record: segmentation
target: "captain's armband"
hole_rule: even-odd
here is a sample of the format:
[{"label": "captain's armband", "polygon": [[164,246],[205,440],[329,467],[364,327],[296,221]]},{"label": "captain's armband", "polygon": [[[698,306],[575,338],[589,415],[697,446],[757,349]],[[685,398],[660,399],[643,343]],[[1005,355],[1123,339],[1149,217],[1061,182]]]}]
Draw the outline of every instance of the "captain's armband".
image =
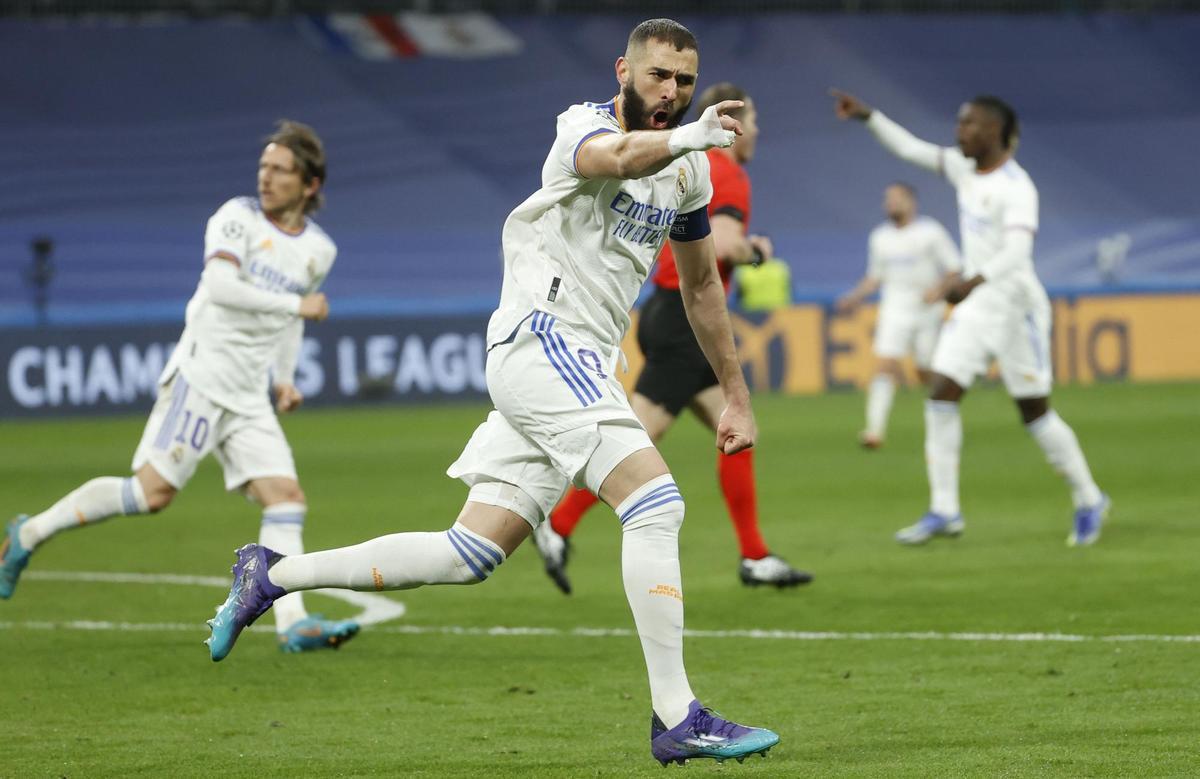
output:
[{"label": "captain's armband", "polygon": [[706,206],[688,213],[677,214],[672,223],[670,233],[670,239],[675,241],[688,242],[699,240],[710,235],[711,229]]}]

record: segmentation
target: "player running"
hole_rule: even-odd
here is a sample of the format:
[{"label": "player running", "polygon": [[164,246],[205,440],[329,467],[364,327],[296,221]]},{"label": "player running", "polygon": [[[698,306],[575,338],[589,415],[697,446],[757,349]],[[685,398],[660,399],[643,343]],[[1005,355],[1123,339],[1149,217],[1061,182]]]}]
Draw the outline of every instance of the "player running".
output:
[{"label": "player running", "polygon": [[876,373],[868,389],[865,429],[859,434],[859,441],[866,449],[876,449],[883,444],[897,383],[904,379],[900,360],[912,353],[921,382],[928,384],[930,363],[947,307],[944,298],[946,291],[960,280],[961,260],[953,241],[943,226],[934,218],[918,215],[916,191],[906,183],[894,183],[885,188],[883,208],[887,220],[875,228],[869,236],[867,273],[854,288],[838,300],[836,307],[840,313],[851,313],[866,297],[881,289],[881,298],[875,332]]},{"label": "player running", "polygon": [[[660,254],[654,276],[654,293],[642,308],[637,334],[646,362],[636,384],[631,407],[655,443],[661,439],[686,407],[715,432],[725,402],[719,382],[694,335],[683,304],[678,271],[669,245]],[[748,234],[751,200],[750,180],[743,166],[753,158],[759,132],[755,105],[743,89],[727,82],[708,87],[697,101],[697,115],[722,101],[737,100],[745,105],[727,114],[741,122],[742,132],[730,147],[707,150],[713,194],[708,210],[720,275],[726,291],[735,265],[757,264],[774,255],[769,237]],[[792,568],[785,560],[769,552],[759,530],[751,448],[730,456],[718,451],[718,478],[741,549],[740,578],[747,585],[795,586],[813,580],[809,573]],[[571,488],[547,521],[537,527],[533,536],[548,575],[566,595],[572,591],[566,572],[568,539],[585,512],[599,500],[587,489]]]},{"label": "player running", "polygon": [[947,290],[946,300],[957,305],[944,329],[933,357],[931,390],[926,405],[926,459],[931,492],[931,508],[917,523],[895,534],[901,544],[921,544],[938,535],[957,536],[964,530],[957,485],[963,432],[958,402],[976,378],[986,371],[991,360],[996,359],[1006,388],[1015,401],[1026,427],[1053,466],[1069,484],[1075,510],[1068,545],[1090,545],[1096,541],[1111,502],[1095,483],[1073,430],[1048,406],[1052,377],[1049,346],[1050,312],[1049,298],[1033,270],[1032,249],[1038,225],[1038,193],[1030,177],[1013,157],[1019,133],[1016,112],[1000,98],[982,95],[960,106],[957,122],[957,148],[937,146],[919,139],[881,113],[848,94],[833,89],[837,117],[863,121],[879,142],[897,157],[941,175],[957,190],[965,278]]},{"label": "player running", "polygon": [[711,194],[706,148],[731,145],[740,125],[725,113],[741,106],[738,101],[714,105],[695,123],[679,126],[691,100],[698,71],[698,47],[690,31],[672,20],[655,19],[636,26],[615,66],[621,93],[606,104],[575,104],[558,116],[557,136],[542,170],[542,187],[510,213],[502,233],[505,271],[501,300],[488,326],[487,384],[495,407],[447,472],[471,486],[466,502],[450,530],[391,534],[351,547],[289,557],[258,543],[238,549],[231,594],[210,623],[212,660],[225,658],[242,630],[287,593],[324,586],[369,591],[413,588],[426,584],[473,584],[487,579],[546,517],[571,482],[587,487],[616,510],[622,533],[622,575],[648,670],[652,704],[651,753],[662,764],[697,757],[741,759],[777,744],[777,734],[725,720],[695,700],[683,665],[683,596],[678,555],[678,536],[685,505],[668,468],[633,412],[614,371],[630,308],[662,244],[669,236],[680,269],[682,294],[698,338],[719,377],[728,404],[718,425],[716,446],[729,455],[753,446],[757,431],[734,346],[706,211]]},{"label": "player running", "polygon": [[[288,554],[301,553],[306,506],[290,449],[268,395],[269,373],[273,373],[277,411],[285,414],[299,408],[304,398],[293,383],[305,320],[322,321],[329,315],[325,295],[317,291],[333,265],[337,249],[328,235],[307,216],[320,208],[327,167],[322,142],[310,126],[284,120],[267,140],[258,163],[257,198],[241,197],[225,202],[207,222],[203,270],[197,289],[187,306],[184,331],[159,379],[159,393],[132,461],[133,477],[100,477],[87,482],[38,515],[13,519],[0,548],[0,597],[9,599],[34,550],[62,531],[91,525],[115,516],[155,513],[167,507],[192,477],[200,461],[212,453],[222,465],[227,490],[240,491],[263,507],[259,543]],[[300,593],[279,600],[275,614],[279,648],[288,653],[340,645],[355,635],[360,627],[353,621],[331,621],[307,614]]]}]

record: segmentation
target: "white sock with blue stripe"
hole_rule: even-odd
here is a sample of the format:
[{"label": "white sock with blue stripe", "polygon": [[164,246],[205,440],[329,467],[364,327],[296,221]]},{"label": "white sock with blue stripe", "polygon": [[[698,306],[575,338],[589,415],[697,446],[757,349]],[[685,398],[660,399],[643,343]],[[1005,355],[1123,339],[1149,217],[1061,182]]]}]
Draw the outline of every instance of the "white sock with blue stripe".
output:
[{"label": "white sock with blue stripe", "polygon": [[282,558],[270,568],[269,577],[273,583],[289,592],[326,587],[368,591],[408,589],[428,584],[473,584],[485,580],[506,558],[504,551],[493,542],[456,522],[449,530],[440,532],[415,532],[387,535],[354,546]]},{"label": "white sock with blue stripe", "polygon": [[1053,409],[1027,425],[1027,429],[1042,449],[1048,461],[1068,482],[1075,508],[1093,507],[1101,503],[1102,495],[1092,476],[1090,469],[1073,430]]},{"label": "white sock with blue stripe", "polygon": [[136,477],[99,477],[85,483],[61,499],[47,510],[31,518],[20,529],[20,543],[27,549],[31,550],[59,532],[104,520],[114,516],[147,513],[148,509],[143,489]]},{"label": "white sock with blue stripe", "polygon": [[650,480],[615,508],[623,530],[622,571],[625,589],[643,649],[649,677],[653,709],[668,728],[679,724],[686,717],[689,705],[695,698],[688,681],[683,661],[683,598],[678,551],[678,535],[684,516],[685,504],[670,474]]},{"label": "white sock with blue stripe", "polygon": [[[284,555],[298,555],[303,553],[303,527],[307,509],[306,504],[291,502],[283,502],[264,507],[258,543]],[[308,616],[303,601],[302,593],[293,593],[274,601],[273,610],[277,632],[281,633]]]}]

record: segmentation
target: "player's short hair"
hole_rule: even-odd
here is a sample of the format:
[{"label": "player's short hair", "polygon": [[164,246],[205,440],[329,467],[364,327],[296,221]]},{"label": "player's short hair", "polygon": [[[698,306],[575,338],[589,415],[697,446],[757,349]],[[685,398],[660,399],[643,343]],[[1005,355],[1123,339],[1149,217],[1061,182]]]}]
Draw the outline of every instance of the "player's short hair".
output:
[{"label": "player's short hair", "polygon": [[[304,184],[309,184],[315,179],[320,180],[322,189],[326,181],[326,159],[322,141],[313,128],[305,124],[290,120],[282,119],[277,122],[275,131],[264,139],[266,145],[275,144],[286,147],[292,151]],[[323,206],[324,200],[322,191],[320,187],[316,192],[305,204],[304,212],[308,214],[316,211]]]},{"label": "player's short hair", "polygon": [[[749,96],[744,89],[729,82],[722,82],[710,86],[703,91],[696,102],[696,114],[700,115],[710,107],[724,101],[731,100],[747,101]],[[745,111],[745,107],[728,112],[728,116],[739,120]]]},{"label": "player's short hair", "polygon": [[1003,100],[993,95],[980,95],[971,100],[971,104],[992,112],[1001,123],[1001,139],[1006,149],[1014,149],[1019,135],[1019,122],[1015,110]]},{"label": "player's short hair", "polygon": [[888,188],[895,187],[902,189],[915,201],[919,200],[917,189],[909,183],[904,181],[894,181],[888,184]]},{"label": "player's short hair", "polygon": [[636,47],[640,46],[652,39],[670,44],[678,51],[689,49],[698,52],[698,43],[693,33],[681,24],[671,19],[663,18],[645,20],[635,27],[628,39],[626,51],[627,55]]}]

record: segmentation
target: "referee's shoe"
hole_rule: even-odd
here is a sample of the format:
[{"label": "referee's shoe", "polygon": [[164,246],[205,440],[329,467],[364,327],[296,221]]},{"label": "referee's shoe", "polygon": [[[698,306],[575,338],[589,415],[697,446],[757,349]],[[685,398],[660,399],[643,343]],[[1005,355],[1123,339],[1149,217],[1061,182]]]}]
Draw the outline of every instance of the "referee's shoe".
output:
[{"label": "referee's shoe", "polygon": [[570,595],[572,590],[570,582],[565,571],[570,549],[568,540],[553,530],[550,520],[546,517],[533,532],[533,539],[537,549],[544,563],[545,571],[559,589],[566,595]]},{"label": "referee's shoe", "polygon": [[780,588],[793,587],[811,582],[813,578],[811,573],[794,568],[784,560],[776,555],[769,554],[757,560],[743,558],[739,568],[739,576],[743,584],[750,586],[770,585]]}]

